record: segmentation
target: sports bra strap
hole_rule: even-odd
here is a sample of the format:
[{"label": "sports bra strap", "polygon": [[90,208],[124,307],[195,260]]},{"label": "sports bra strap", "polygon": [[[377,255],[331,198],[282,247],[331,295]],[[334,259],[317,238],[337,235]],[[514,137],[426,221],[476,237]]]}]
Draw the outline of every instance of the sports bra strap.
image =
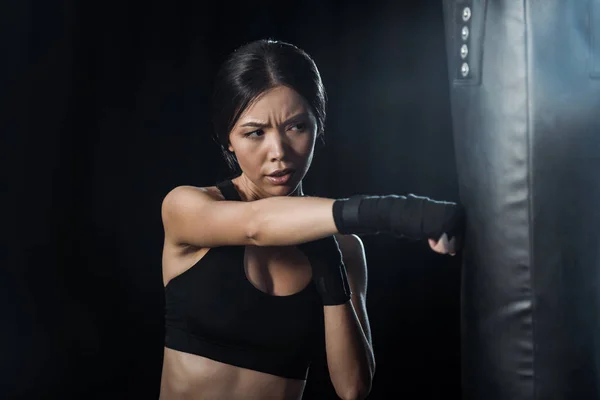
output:
[{"label": "sports bra strap", "polygon": [[225,198],[227,200],[238,201],[242,201],[242,200],[234,186],[232,181],[231,180],[227,180],[221,182],[216,185],[217,187],[221,192]]}]

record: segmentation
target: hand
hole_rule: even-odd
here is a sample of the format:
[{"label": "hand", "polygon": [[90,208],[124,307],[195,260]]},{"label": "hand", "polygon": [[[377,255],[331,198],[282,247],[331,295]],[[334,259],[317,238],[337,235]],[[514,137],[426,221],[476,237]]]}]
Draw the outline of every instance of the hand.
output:
[{"label": "hand", "polygon": [[330,236],[325,238],[310,242],[301,244],[297,246],[306,256],[311,264],[313,279],[316,285],[317,290],[326,306],[343,304],[350,300],[351,292],[348,281],[347,274],[340,249],[334,236]]},{"label": "hand", "polygon": [[429,244],[432,250],[440,254],[448,254],[452,256],[456,255],[456,252],[460,249],[460,245],[459,241],[456,236],[449,240],[447,235],[445,232],[438,241],[432,239],[428,239]]}]

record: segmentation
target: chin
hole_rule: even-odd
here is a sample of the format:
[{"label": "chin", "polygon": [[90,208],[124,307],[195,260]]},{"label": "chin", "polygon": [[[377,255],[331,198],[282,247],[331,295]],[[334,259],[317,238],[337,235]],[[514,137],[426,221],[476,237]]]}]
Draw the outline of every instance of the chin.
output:
[{"label": "chin", "polygon": [[269,188],[268,192],[276,196],[287,196],[294,192],[294,191],[298,189],[299,183],[294,181],[283,185],[273,185]]},{"label": "chin", "polygon": [[279,185],[281,186],[276,186],[272,187],[269,191],[272,195],[277,196],[286,196],[292,193],[295,189],[297,185],[294,186],[290,185]]},{"label": "chin", "polygon": [[301,182],[294,178],[297,177],[292,177],[289,181],[283,184],[273,184],[272,182],[266,181],[264,187],[263,185],[263,190],[267,193],[273,196],[287,196],[297,190]]}]

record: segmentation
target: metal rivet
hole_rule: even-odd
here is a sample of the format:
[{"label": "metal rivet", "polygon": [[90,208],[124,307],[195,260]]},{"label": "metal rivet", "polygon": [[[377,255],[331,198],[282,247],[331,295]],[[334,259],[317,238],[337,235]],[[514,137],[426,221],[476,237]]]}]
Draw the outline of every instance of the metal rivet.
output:
[{"label": "metal rivet", "polygon": [[460,52],[461,58],[465,59],[467,57],[468,53],[468,46],[465,44],[464,43],[461,47]]},{"label": "metal rivet", "polygon": [[463,63],[461,67],[461,73],[463,77],[466,77],[469,73],[469,65],[467,63]]},{"label": "metal rivet", "polygon": [[464,26],[461,31],[461,36],[464,42],[465,41],[468,39],[469,35],[469,28],[466,26]]},{"label": "metal rivet", "polygon": [[462,17],[463,21],[465,21],[465,22],[469,20],[471,16],[471,11],[469,7],[465,7],[463,10]]}]

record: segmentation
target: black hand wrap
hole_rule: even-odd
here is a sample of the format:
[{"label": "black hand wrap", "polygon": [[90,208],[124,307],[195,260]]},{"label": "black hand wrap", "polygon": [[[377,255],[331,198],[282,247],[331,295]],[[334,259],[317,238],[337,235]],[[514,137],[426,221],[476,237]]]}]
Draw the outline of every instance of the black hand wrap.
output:
[{"label": "black hand wrap", "polygon": [[343,234],[358,234],[363,233],[367,234],[388,233],[412,239],[420,239],[429,238],[437,240],[446,232],[448,239],[461,235],[464,227],[464,213],[462,207],[456,203],[435,201],[428,198],[411,195],[405,196],[389,195],[387,196],[354,196],[348,199],[341,199],[334,202],[333,209],[333,216],[338,231]]},{"label": "black hand wrap", "polygon": [[351,297],[351,291],[349,285],[345,266],[335,237],[331,236],[318,240],[298,245],[298,248],[307,256],[312,268],[313,280],[322,299],[324,306],[338,305],[343,304],[349,301]]}]

